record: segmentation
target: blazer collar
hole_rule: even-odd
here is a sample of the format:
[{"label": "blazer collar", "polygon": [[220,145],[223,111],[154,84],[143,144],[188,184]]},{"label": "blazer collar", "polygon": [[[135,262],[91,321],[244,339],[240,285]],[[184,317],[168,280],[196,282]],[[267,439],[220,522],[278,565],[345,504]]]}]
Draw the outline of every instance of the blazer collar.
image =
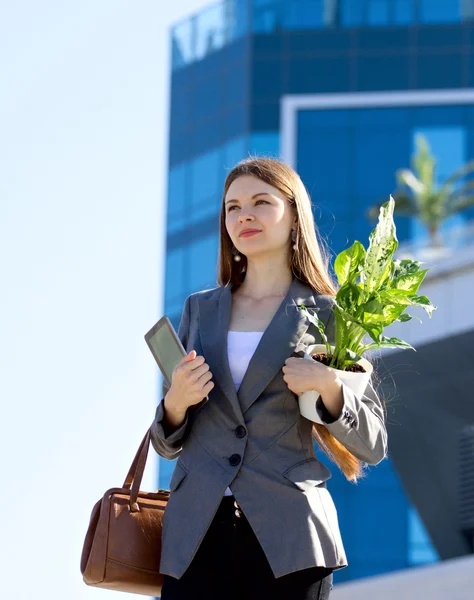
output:
[{"label": "blazer collar", "polygon": [[294,277],[290,289],[278,308],[270,323],[264,332],[250,362],[238,392],[236,391],[229,365],[227,350],[227,337],[231,313],[233,284],[218,288],[217,293],[207,297],[203,295],[198,299],[199,307],[199,332],[203,353],[213,375],[212,379],[230,402],[237,417],[244,423],[243,413],[253,404],[268,384],[283,366],[287,358],[292,356],[299,342],[309,327],[310,323],[297,307],[302,304],[308,307],[316,307],[315,295],[319,295],[309,286]]}]

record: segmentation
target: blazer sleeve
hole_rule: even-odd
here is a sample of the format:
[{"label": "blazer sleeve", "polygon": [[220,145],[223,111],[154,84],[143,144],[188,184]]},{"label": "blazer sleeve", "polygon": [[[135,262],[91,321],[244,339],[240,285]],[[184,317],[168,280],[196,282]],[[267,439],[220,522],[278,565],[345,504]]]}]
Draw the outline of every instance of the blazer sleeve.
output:
[{"label": "blazer sleeve", "polygon": [[[164,378],[163,379],[161,394],[162,398],[156,409],[154,421],[151,426],[150,437],[152,446],[159,455],[169,460],[177,458],[181,452],[183,444],[189,434],[190,422],[189,409],[187,410],[184,422],[176,429],[171,434],[166,425],[164,418],[165,413],[164,406],[164,398],[169,390],[169,386]],[[186,349],[189,332],[190,318],[190,296],[188,296],[185,301],[183,310],[178,330],[178,337]]]},{"label": "blazer sleeve", "polygon": [[[372,384],[370,379],[361,398],[357,395],[343,382],[342,387],[344,404],[338,418],[332,417],[326,408],[320,395],[316,404],[316,409],[329,432],[357,458],[373,466],[379,463],[386,457],[388,448],[388,439],[382,403]],[[335,345],[335,315],[331,309],[327,322],[325,331],[330,344]]]}]

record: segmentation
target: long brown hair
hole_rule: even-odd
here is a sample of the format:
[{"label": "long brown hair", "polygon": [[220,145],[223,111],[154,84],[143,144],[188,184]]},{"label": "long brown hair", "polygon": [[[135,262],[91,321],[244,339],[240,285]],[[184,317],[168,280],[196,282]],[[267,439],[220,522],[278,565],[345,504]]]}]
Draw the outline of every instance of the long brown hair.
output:
[{"label": "long brown hair", "polygon": [[[273,158],[251,156],[239,162],[227,175],[224,186],[220,218],[220,240],[218,264],[218,285],[223,286],[234,284],[236,290],[243,282],[247,265],[247,258],[242,253],[240,262],[234,262],[232,248],[233,244],[225,226],[225,197],[230,186],[235,179],[243,175],[253,176],[276,188],[287,198],[297,215],[297,249],[291,251],[289,267],[295,277],[309,286],[318,293],[336,296],[338,288],[337,281],[331,277],[329,270],[329,254],[326,243],[322,238],[314,220],[310,197],[299,175],[289,166]],[[355,483],[365,476],[362,462],[347,450],[328,430],[324,425],[313,423],[312,436],[332,462],[336,463],[349,481]]]}]

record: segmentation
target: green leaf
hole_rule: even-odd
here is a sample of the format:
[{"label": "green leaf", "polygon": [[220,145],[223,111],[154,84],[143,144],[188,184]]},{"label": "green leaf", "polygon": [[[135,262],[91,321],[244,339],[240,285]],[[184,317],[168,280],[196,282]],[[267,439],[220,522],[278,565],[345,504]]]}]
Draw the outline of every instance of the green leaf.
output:
[{"label": "green leaf", "polygon": [[419,288],[429,269],[429,268],[421,270],[415,273],[411,273],[403,275],[399,277],[392,279],[391,284],[391,289],[395,289],[400,291],[404,291],[408,294],[416,294]]},{"label": "green leaf", "polygon": [[397,302],[387,301],[385,292],[381,292],[378,299],[374,299],[361,307],[363,311],[363,324],[376,324],[380,326],[385,327],[394,322],[405,309],[406,304]]},{"label": "green leaf", "polygon": [[399,348],[416,350],[411,345],[404,341],[398,338],[394,337],[389,338],[382,336],[380,343],[366,345],[358,352],[366,352],[367,350],[383,348]]},{"label": "green leaf", "polygon": [[364,304],[361,308],[362,312],[362,323],[370,323],[372,324],[385,321],[384,310],[385,306],[379,301],[378,296],[373,298],[369,301]]},{"label": "green leaf", "polygon": [[334,269],[336,275],[340,286],[344,285],[347,282],[354,283],[359,274],[359,266],[363,263],[366,253],[364,246],[360,242],[356,240],[351,247],[339,253],[335,260]]},{"label": "green leaf", "polygon": [[353,283],[345,283],[338,291],[336,297],[337,304],[342,308],[346,310],[352,310],[353,312],[357,312],[357,308],[363,299],[363,288]]},{"label": "green leaf", "polygon": [[404,260],[397,259],[392,260],[392,273],[391,277],[394,279],[410,274],[416,273],[419,269],[423,262],[409,259],[402,259]]},{"label": "green leaf", "polygon": [[390,200],[382,205],[380,211],[378,224],[369,236],[370,243],[365,258],[361,273],[361,280],[364,284],[365,292],[369,294],[380,288],[385,280],[390,275],[392,257],[398,246],[394,221],[393,222],[394,199],[390,195]]},{"label": "green leaf", "polygon": [[410,298],[410,293],[403,289],[392,288],[388,288],[384,290],[379,294],[384,297],[384,301],[390,301],[391,298],[394,303],[397,303],[405,298]]},{"label": "green leaf", "polygon": [[[345,357],[342,359],[343,365],[343,370],[358,362],[362,357],[361,355],[349,349],[346,349]],[[339,360],[341,360],[340,357]]]},{"label": "green leaf", "polygon": [[424,296],[415,296],[410,298],[413,306],[419,306],[425,310],[431,319],[433,311],[437,309],[437,306],[433,305],[427,297],[423,295]]},{"label": "green leaf", "polygon": [[397,321],[404,322],[410,321],[413,318],[415,318],[421,322],[422,322],[420,318],[416,316],[409,315],[408,313],[404,313],[400,315],[400,316],[397,320]]},{"label": "green leaf", "polygon": [[326,347],[328,353],[329,355],[329,347],[330,345],[327,336],[325,332],[325,326],[323,322],[319,318],[316,313],[316,311],[310,312],[309,313],[310,309],[308,309],[302,304],[300,308],[304,313],[308,319],[312,324],[316,326]]},{"label": "green leaf", "polygon": [[364,329],[375,342],[380,342],[382,333],[385,326],[381,323],[365,323],[360,326]]},{"label": "green leaf", "polygon": [[[355,312],[349,312],[345,310],[340,306],[339,305],[333,309],[336,315],[338,314],[340,319],[345,322],[350,323],[352,322],[357,324],[361,324],[361,322],[359,318],[353,313]],[[362,307],[361,310],[362,312]]]}]

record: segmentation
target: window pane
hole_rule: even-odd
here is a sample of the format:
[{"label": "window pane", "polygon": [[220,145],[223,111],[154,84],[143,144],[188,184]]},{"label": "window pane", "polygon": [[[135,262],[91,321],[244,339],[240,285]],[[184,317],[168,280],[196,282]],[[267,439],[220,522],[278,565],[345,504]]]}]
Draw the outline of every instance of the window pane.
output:
[{"label": "window pane", "polygon": [[169,485],[171,478],[172,474],[174,470],[177,459],[171,461],[160,458],[159,461],[159,482],[158,487],[164,489],[169,489]]},{"label": "window pane", "polygon": [[367,21],[369,25],[385,25],[389,24],[390,20],[389,9],[389,0],[368,0],[367,11]]},{"label": "window pane", "polygon": [[364,20],[363,15],[363,11],[362,2],[351,0],[341,0],[341,26],[352,27],[362,25]]},{"label": "window pane", "polygon": [[214,214],[216,211],[216,196],[220,194],[219,185],[219,172],[221,168],[220,149],[217,149],[196,158],[191,164],[191,185],[192,207],[192,220],[195,222]]},{"label": "window pane", "polygon": [[193,35],[193,28],[194,22],[191,18],[177,25],[173,28],[171,36],[172,36],[172,64],[173,70],[181,67],[194,61],[195,57],[194,53],[194,49],[192,45]]},{"label": "window pane", "polygon": [[226,0],[227,22],[227,30],[226,37],[230,42],[246,34],[249,30],[249,4],[247,0]]},{"label": "window pane", "polygon": [[419,20],[426,23],[447,22],[455,22],[459,21],[461,17],[460,10],[460,4],[461,0],[420,0],[419,5],[420,16]]},{"label": "window pane", "polygon": [[219,3],[219,4],[206,8],[199,13],[196,18],[196,57],[198,60],[223,47],[225,40],[226,27],[225,16],[226,3]]},{"label": "window pane", "polygon": [[324,5],[328,3],[326,0],[293,0],[287,3],[286,9],[283,14],[284,24],[284,29],[312,29],[326,26]]},{"label": "window pane", "polygon": [[185,271],[186,263],[186,247],[180,247],[168,252],[166,258],[166,268],[165,279],[166,283],[165,290],[165,300],[166,310],[170,311],[174,303],[180,299],[183,293],[185,279],[186,275]]},{"label": "window pane", "polygon": [[189,275],[189,285],[192,293],[204,289],[211,289],[217,286],[217,270],[218,248],[218,240],[217,235],[211,235],[194,242],[190,247],[190,254],[193,258],[193,263]]},{"label": "window pane", "polygon": [[393,6],[394,14],[393,21],[397,24],[409,24],[415,22],[414,1],[416,0],[394,0]]},{"label": "window pane", "polygon": [[186,204],[189,199],[186,189],[187,179],[189,171],[189,167],[188,163],[183,163],[170,170],[168,182],[168,210],[167,208],[168,233],[181,229],[185,224],[185,210]]},{"label": "window pane", "polygon": [[432,563],[439,560],[437,553],[415,508],[410,507],[408,510],[408,560],[411,565]]},{"label": "window pane", "polygon": [[267,133],[263,133],[253,134],[250,136],[249,151],[250,154],[255,154],[259,156],[263,155],[278,158],[280,153],[280,137],[278,132],[269,132]]},{"label": "window pane", "polygon": [[227,173],[230,170],[239,162],[247,156],[247,136],[243,136],[232,139],[223,146],[223,154],[224,168]]},{"label": "window pane", "polygon": [[254,0],[253,7],[253,31],[259,33],[268,33],[276,30],[282,22],[282,13],[283,11],[282,0]]},{"label": "window pane", "polygon": [[248,156],[247,136],[240,136],[229,141],[222,147],[223,161],[219,169],[219,179],[218,183],[219,187],[219,191],[216,199],[217,207],[217,212],[220,212],[222,204],[222,198],[225,180],[227,176],[234,166],[246,157]]}]

